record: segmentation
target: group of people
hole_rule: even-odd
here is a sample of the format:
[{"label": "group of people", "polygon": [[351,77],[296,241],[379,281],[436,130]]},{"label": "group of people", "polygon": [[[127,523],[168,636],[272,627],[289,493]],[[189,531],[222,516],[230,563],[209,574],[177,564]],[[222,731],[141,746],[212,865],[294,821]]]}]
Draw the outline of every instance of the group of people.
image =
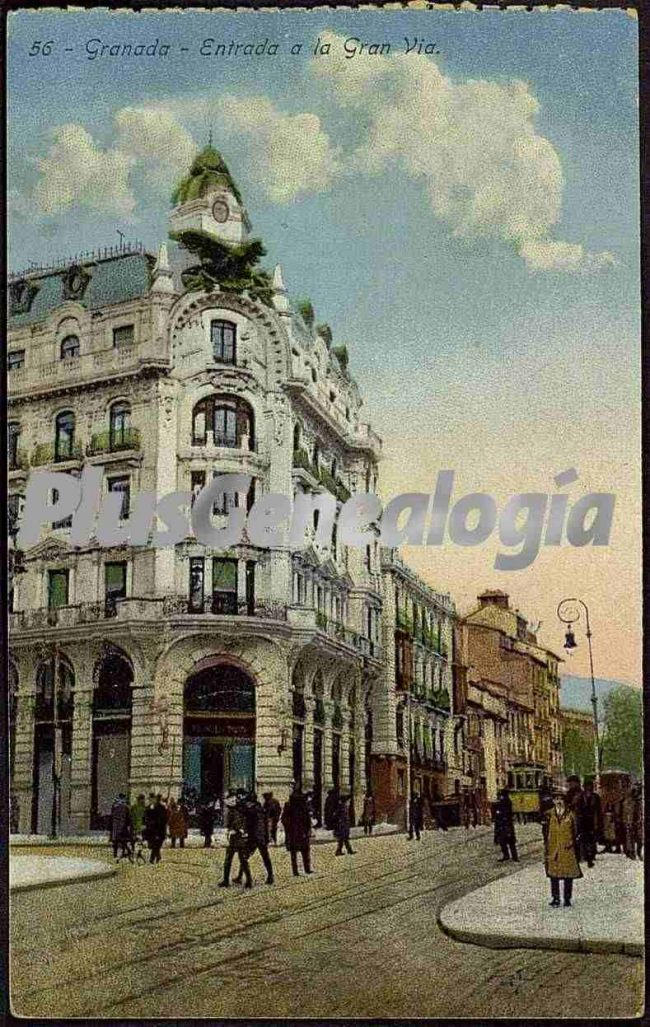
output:
[{"label": "group of people", "polygon": [[[540,796],[540,812],[543,832],[546,874],[550,881],[552,907],[560,907],[560,891],[562,886],[564,907],[572,906],[573,881],[583,877],[581,863],[594,868],[597,855],[601,853],[622,852],[630,859],[643,859],[643,799],[640,785],[628,786],[620,799],[604,802],[596,791],[593,779],[586,779],[583,787],[577,775],[567,779],[567,790],[544,791]],[[501,789],[494,810],[494,841],[502,848],[502,861],[518,861],[512,803],[507,789]],[[598,843],[604,845],[599,853]]]},{"label": "group of people", "polygon": [[144,862],[142,847],[145,842],[149,850],[149,863],[154,864],[161,863],[161,851],[169,828],[172,844],[175,845],[175,838],[180,837],[182,846],[187,833],[187,823],[182,810],[180,810],[174,799],[164,802],[161,794],[151,792],[147,801],[143,792],[139,794],[135,802],[129,806],[126,794],[120,793],[112,805],[110,819],[110,838],[113,849],[113,856],[118,862],[125,858],[132,862]]}]

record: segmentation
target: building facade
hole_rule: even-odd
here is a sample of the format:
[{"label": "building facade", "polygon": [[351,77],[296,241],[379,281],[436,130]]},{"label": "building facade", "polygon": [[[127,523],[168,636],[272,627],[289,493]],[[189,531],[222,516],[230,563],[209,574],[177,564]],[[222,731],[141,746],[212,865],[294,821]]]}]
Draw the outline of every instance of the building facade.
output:
[{"label": "building facade", "polygon": [[498,788],[505,786],[515,789],[530,790],[559,781],[561,770],[561,740],[559,710],[559,657],[539,643],[536,634],[519,611],[511,608],[508,595],[498,590],[483,592],[478,598],[479,606],[463,619],[464,655],[468,668],[468,700],[473,697],[474,714],[470,714],[469,750],[476,750],[477,764],[484,767],[484,785],[489,802],[494,801]]},{"label": "building facade", "polygon": [[454,714],[453,666],[455,657],[454,634],[456,611],[452,598],[429,587],[402,561],[394,550],[382,549],[381,558],[382,584],[382,641],[384,657],[382,686],[376,690],[370,744],[370,777],[377,808],[385,819],[396,824],[405,824],[407,797],[413,791],[424,797],[426,813],[454,790],[456,780],[462,773],[463,754],[459,723]]},{"label": "building facade", "polygon": [[[40,468],[80,476],[86,466],[100,468],[109,514],[124,531],[124,543],[107,550],[93,536],[86,545],[71,545],[69,517],[50,523],[40,542],[23,553],[25,572],[15,577],[11,598],[10,651],[12,787],[19,803],[21,831],[49,831],[53,808],[62,834],[103,826],[117,791],[179,793],[184,786],[200,796],[216,796],[236,786],[273,790],[282,800],[297,777],[318,801],[334,783],[352,790],[358,805],[370,779],[366,746],[384,676],[382,641],[382,574],[378,544],[361,551],[318,536],[318,508],[310,516],[307,546],[278,544],[260,548],[246,538],[233,549],[205,548],[191,535],[175,546],[132,545],[127,537],[136,493],[187,493],[188,505],[217,472],[246,474],[251,487],[217,497],[212,522],[218,528],[235,508],[248,509],[264,493],[334,497],[338,507],[352,494],[375,486],[381,441],[361,418],[361,395],[347,368],[347,351],[332,346],[328,326],[314,327],[312,311],[292,308],[278,267],[266,302],[245,289],[197,286],[188,273],[193,260],[181,246],[163,244],[156,255],[127,249],[10,279],[8,354],[10,511],[18,514],[29,471]],[[210,146],[197,157],[169,218],[173,232],[193,231],[224,247],[247,243],[250,224],[238,191],[219,155]]]}]

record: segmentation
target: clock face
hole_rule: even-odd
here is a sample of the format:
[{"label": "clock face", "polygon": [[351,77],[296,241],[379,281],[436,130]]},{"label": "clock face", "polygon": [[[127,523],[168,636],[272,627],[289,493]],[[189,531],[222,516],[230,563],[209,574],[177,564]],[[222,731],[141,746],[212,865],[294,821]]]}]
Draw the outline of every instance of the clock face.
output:
[{"label": "clock face", "polygon": [[214,202],[212,209],[213,216],[216,222],[223,223],[228,220],[229,212],[229,208],[225,201],[219,199]]}]

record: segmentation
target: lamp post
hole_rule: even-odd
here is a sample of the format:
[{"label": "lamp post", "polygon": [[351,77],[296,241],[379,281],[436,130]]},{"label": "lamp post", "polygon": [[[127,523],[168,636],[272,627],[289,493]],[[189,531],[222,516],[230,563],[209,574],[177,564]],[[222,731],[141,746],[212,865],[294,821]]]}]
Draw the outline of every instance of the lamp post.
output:
[{"label": "lamp post", "polygon": [[411,745],[411,696],[410,689],[405,691],[400,700],[407,714],[406,719],[405,731],[406,737],[405,745],[406,751],[406,811],[405,824],[407,832],[410,832],[411,825],[410,822],[411,815],[410,808],[412,788],[411,777],[412,766]]},{"label": "lamp post", "polygon": [[592,644],[592,634],[590,625],[588,605],[582,600],[574,598],[565,598],[558,604],[557,613],[559,620],[567,624],[564,647],[567,653],[571,653],[577,646],[572,625],[580,620],[580,605],[584,611],[589,655],[591,687],[591,702],[593,711],[594,727],[594,750],[596,787],[599,786],[602,756],[599,737],[598,714],[598,703],[595,686]]}]

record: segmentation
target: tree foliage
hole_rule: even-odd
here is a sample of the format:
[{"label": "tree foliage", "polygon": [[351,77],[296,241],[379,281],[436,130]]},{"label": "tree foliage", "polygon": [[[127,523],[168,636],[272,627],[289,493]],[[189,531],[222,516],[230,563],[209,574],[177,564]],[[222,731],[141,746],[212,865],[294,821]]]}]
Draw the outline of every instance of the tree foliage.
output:
[{"label": "tree foliage", "polygon": [[229,244],[199,230],[186,230],[169,234],[178,244],[198,257],[198,263],[182,272],[183,283],[187,289],[213,290],[217,284],[222,290],[240,293],[246,291],[251,297],[271,306],[273,293],[270,273],[256,266],[266,252],[261,241],[256,239],[238,244]]},{"label": "tree foliage", "polygon": [[563,762],[563,768],[565,776],[577,775],[582,778],[594,775],[595,757],[593,737],[589,738],[584,732],[572,727],[568,727],[564,730],[562,740]]},{"label": "tree foliage", "polygon": [[602,741],[603,751],[603,769],[614,769],[627,771],[639,778],[642,772],[642,691],[623,686],[614,689],[606,695],[603,702],[604,712],[604,725]]}]

